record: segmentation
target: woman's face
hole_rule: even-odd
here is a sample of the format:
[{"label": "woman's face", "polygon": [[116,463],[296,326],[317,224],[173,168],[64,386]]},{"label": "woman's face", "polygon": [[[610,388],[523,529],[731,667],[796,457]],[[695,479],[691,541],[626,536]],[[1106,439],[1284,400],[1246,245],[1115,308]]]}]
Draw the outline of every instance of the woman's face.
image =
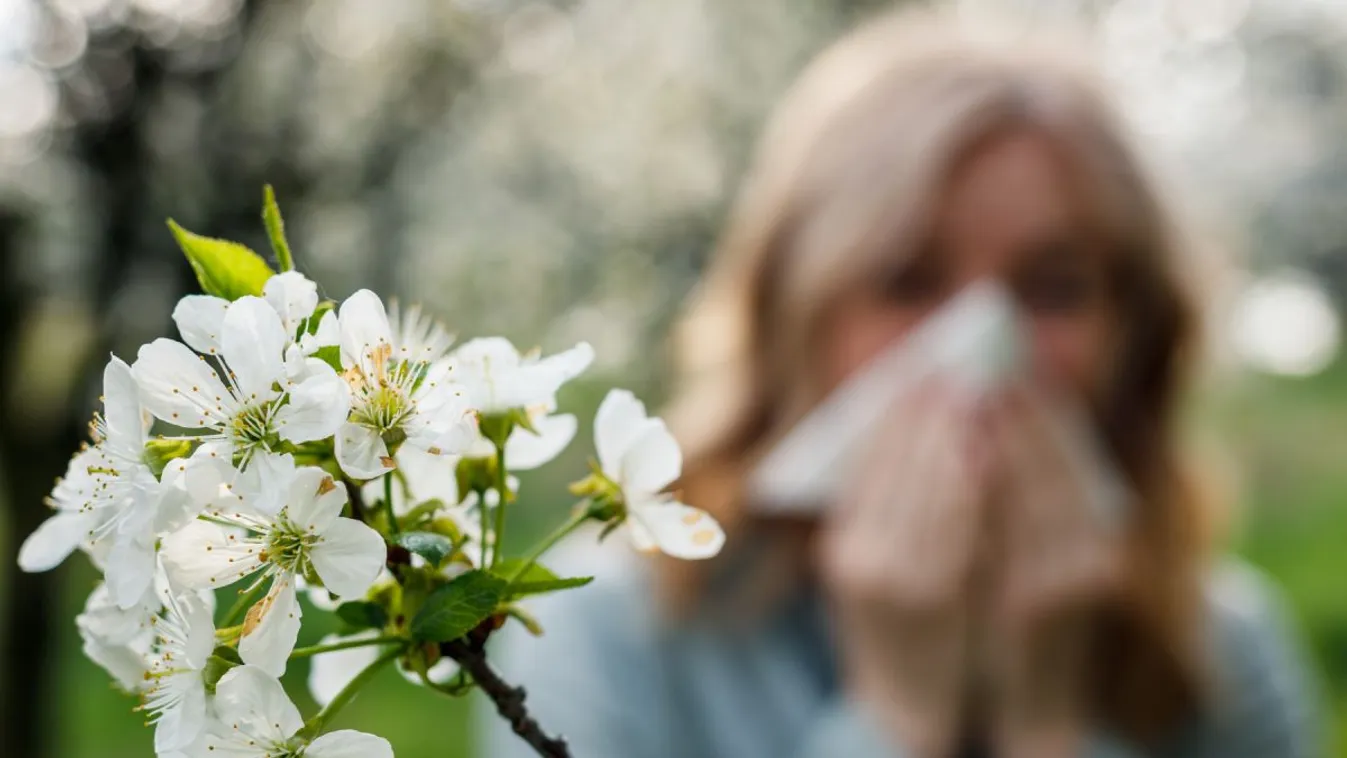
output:
[{"label": "woman's face", "polygon": [[824,334],[825,365],[830,386],[835,386],[968,284],[983,279],[999,280],[1014,293],[1032,333],[1032,367],[1036,375],[1085,398],[1098,398],[1111,372],[1117,331],[1103,246],[1098,241],[1071,172],[1047,137],[1026,130],[991,139],[969,154],[955,168],[940,199],[927,244],[908,260],[896,262],[894,272],[870,291],[846,298],[832,310]]}]

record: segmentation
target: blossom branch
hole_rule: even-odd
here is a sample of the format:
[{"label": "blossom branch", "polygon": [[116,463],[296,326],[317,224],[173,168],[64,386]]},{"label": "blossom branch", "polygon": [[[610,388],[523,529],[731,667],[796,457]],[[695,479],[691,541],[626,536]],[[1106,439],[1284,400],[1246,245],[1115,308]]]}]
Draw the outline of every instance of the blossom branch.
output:
[{"label": "blossom branch", "polygon": [[503,680],[488,663],[484,648],[487,634],[475,631],[466,638],[440,644],[441,652],[456,661],[469,673],[476,684],[495,704],[498,712],[511,726],[514,732],[544,758],[572,758],[564,738],[548,736],[533,717],[529,715],[525,702],[527,692],[521,687],[511,686]]}]

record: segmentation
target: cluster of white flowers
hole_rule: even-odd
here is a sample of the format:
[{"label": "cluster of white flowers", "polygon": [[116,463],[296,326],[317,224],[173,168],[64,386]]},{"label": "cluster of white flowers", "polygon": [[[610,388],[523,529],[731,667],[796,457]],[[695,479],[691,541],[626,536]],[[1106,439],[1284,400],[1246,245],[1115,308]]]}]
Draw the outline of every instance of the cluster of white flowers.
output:
[{"label": "cluster of white flowers", "polygon": [[[158,755],[185,758],[212,755],[325,758],[392,756],[388,740],[355,732],[320,733],[329,708],[339,707],[358,672],[387,658],[414,682],[445,688],[458,671],[452,660],[425,653],[425,642],[448,641],[409,630],[399,586],[409,574],[442,588],[467,572],[484,573],[504,564],[489,514],[499,517],[519,488],[508,472],[535,468],[555,458],[577,434],[576,417],[557,413],[556,392],[590,365],[593,351],[584,343],[552,356],[519,353],[505,338],[472,339],[453,350],[453,337],[416,308],[389,312],[376,294],[363,289],[340,303],[321,302],[316,284],[294,270],[268,276],[258,295],[185,297],[172,313],[182,340],[158,339],[142,347],[133,365],[112,357],[103,374],[103,408],[92,424],[92,443],[75,455],[49,498],[54,514],[22,544],[18,562],[25,571],[48,571],[79,548],[105,576],[76,620],[86,653],[125,689],[140,695]],[[578,491],[592,496],[577,507],[572,526],[587,520],[625,525],[635,546],[685,558],[706,558],[719,551],[725,537],[712,518],[662,492],[680,475],[681,455],[671,435],[630,393],[614,390],[604,401],[594,424],[598,463]],[[340,600],[374,610],[365,628],[297,652],[303,593],[317,610],[333,611]],[[279,683],[292,656],[312,654],[333,664],[311,668],[310,688],[324,710],[306,723]],[[535,555],[499,574],[500,610],[517,596],[504,590],[534,564]],[[214,591],[226,588],[232,609],[217,614]]]}]

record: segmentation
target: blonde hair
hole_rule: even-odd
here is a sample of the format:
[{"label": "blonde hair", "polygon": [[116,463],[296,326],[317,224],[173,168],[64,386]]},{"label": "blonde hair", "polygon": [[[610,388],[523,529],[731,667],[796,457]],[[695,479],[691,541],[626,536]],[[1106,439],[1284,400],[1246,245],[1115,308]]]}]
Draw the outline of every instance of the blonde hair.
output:
[{"label": "blonde hair", "polygon": [[[820,376],[814,364],[821,315],[828,306],[885,272],[926,233],[942,186],[956,162],[978,144],[1010,129],[1032,128],[1055,141],[1089,185],[1101,232],[1117,253],[1114,289],[1125,332],[1118,376],[1094,420],[1141,499],[1130,527],[1131,577],[1129,598],[1109,627],[1110,655],[1101,665],[1097,710],[1120,730],[1151,738],[1197,707],[1201,689],[1196,647],[1201,604],[1199,575],[1208,542],[1198,499],[1186,484],[1175,443],[1175,412],[1197,330],[1197,313],[1183,283],[1184,243],[1097,81],[1060,47],[1035,48],[1024,38],[996,39],[979,28],[931,13],[898,13],[863,26],[818,56],[780,105],[767,128],[714,260],[674,338],[681,385],[669,417],[687,452],[683,490],[733,530],[774,531],[777,538],[757,541],[777,550],[781,560],[760,575],[782,576],[781,567],[800,567],[807,530],[751,523],[742,504],[741,483],[754,460],[820,398]],[[666,566],[665,585],[677,605],[701,598],[713,566]]]}]

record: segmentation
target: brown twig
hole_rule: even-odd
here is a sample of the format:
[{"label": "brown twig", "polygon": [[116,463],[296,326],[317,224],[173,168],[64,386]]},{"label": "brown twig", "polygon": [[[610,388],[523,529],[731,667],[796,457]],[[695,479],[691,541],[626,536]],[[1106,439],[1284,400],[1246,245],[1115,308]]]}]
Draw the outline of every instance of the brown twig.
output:
[{"label": "brown twig", "polygon": [[500,678],[488,663],[485,652],[485,643],[491,627],[484,625],[464,638],[441,644],[441,652],[459,663],[477,685],[495,704],[499,714],[509,722],[514,732],[544,758],[572,758],[564,738],[547,736],[529,714],[525,705],[526,693],[522,687],[511,686]]}]

